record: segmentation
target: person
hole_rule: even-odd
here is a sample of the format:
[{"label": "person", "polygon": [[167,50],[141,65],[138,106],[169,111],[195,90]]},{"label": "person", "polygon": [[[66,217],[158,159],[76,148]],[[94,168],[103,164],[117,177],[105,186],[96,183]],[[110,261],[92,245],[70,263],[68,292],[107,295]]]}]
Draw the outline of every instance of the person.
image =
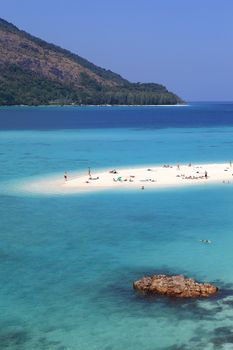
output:
[{"label": "person", "polygon": [[91,170],[89,166],[88,169],[88,176],[91,177]]},{"label": "person", "polygon": [[177,164],[177,170],[180,170],[180,166],[181,165]]},{"label": "person", "polygon": [[232,167],[232,161],[230,159],[230,167]]},{"label": "person", "polygon": [[205,239],[201,239],[203,240],[199,240],[201,241],[199,242],[206,243],[210,244],[211,242],[211,240]]},{"label": "person", "polygon": [[207,180],[208,175],[206,170],[205,173],[205,177]]},{"label": "person", "polygon": [[67,173],[66,171],[64,174],[64,179],[66,182],[68,178]]},{"label": "person", "polygon": [[142,186],[141,189],[144,190],[144,186]]}]

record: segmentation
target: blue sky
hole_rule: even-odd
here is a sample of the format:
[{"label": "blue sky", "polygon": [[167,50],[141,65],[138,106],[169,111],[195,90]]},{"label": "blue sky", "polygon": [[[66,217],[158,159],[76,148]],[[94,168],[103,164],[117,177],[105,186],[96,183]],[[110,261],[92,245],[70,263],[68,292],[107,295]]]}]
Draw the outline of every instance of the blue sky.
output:
[{"label": "blue sky", "polygon": [[59,45],[72,51],[100,66],[118,73],[131,81],[139,82],[156,82],[164,84],[168,88],[187,100],[233,100],[233,0],[227,0],[62,0],[8,0],[1,3],[0,16],[36,36]]}]

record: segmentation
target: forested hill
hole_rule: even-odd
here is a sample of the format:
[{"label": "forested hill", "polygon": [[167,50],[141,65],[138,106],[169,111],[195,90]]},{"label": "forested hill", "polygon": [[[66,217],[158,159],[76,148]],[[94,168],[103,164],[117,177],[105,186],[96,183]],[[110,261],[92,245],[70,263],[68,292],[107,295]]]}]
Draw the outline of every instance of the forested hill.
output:
[{"label": "forested hill", "polygon": [[181,99],[161,85],[152,83],[131,83],[117,74],[99,67],[93,64],[79,56],[57,46],[46,42],[20,30],[15,26],[0,18],[0,105],[16,105],[23,104],[27,105],[56,104],[73,104],[78,105],[85,104],[136,105],[173,104],[182,103]]}]

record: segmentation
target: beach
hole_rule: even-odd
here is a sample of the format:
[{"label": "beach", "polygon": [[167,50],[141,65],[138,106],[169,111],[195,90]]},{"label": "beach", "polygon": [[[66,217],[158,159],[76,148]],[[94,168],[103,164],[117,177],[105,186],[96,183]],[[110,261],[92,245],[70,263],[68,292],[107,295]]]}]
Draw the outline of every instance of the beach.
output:
[{"label": "beach", "polygon": [[228,164],[204,164],[194,165],[190,164],[186,165],[172,165],[166,164],[161,166],[152,166],[119,170],[115,169],[107,171],[91,173],[91,176],[87,175],[76,177],[66,181],[63,185],[66,188],[73,188],[82,191],[84,190],[89,191],[113,189],[148,189],[166,187],[171,187],[187,185],[214,183],[229,183],[233,178],[233,168]]},{"label": "beach", "polygon": [[62,174],[58,176],[51,176],[40,178],[33,180],[28,179],[19,187],[26,192],[45,193],[59,193],[64,194],[90,192],[98,191],[119,190],[148,190],[173,187],[214,184],[221,184],[225,185],[230,184],[233,180],[233,168],[229,160],[229,163],[197,164],[175,164],[177,165],[166,164],[162,165],[127,168],[98,170],[88,168],[85,174],[78,174],[75,172]]}]

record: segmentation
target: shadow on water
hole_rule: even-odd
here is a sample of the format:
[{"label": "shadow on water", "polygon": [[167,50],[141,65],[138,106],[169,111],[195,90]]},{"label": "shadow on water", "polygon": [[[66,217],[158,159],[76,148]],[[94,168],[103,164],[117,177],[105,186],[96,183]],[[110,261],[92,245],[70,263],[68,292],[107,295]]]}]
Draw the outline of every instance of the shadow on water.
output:
[{"label": "shadow on water", "polygon": [[225,345],[226,347],[227,345],[227,349],[232,349],[233,339],[233,334],[232,327],[228,327],[222,326],[224,327],[217,327],[215,328],[211,331],[207,333],[207,331],[206,331],[200,327],[196,328],[195,334],[190,340],[189,344],[184,344],[180,347],[173,346],[164,348],[163,350],[173,350],[182,349],[186,350],[192,349],[194,350],[205,349],[208,344],[211,346],[207,348],[209,349],[217,350],[226,349]]},{"label": "shadow on water", "polygon": [[63,345],[61,341],[57,340],[52,340],[44,336],[44,333],[39,333],[40,335],[39,337],[27,330],[17,328],[11,329],[8,327],[3,327],[0,332],[0,349],[3,350],[65,350],[68,348]]},{"label": "shadow on water", "polygon": [[5,332],[3,327],[0,332],[0,349],[20,350],[24,350],[25,349],[25,345],[30,341],[31,337],[31,336],[30,332],[26,331],[27,330],[11,329],[12,330],[6,329]]}]

